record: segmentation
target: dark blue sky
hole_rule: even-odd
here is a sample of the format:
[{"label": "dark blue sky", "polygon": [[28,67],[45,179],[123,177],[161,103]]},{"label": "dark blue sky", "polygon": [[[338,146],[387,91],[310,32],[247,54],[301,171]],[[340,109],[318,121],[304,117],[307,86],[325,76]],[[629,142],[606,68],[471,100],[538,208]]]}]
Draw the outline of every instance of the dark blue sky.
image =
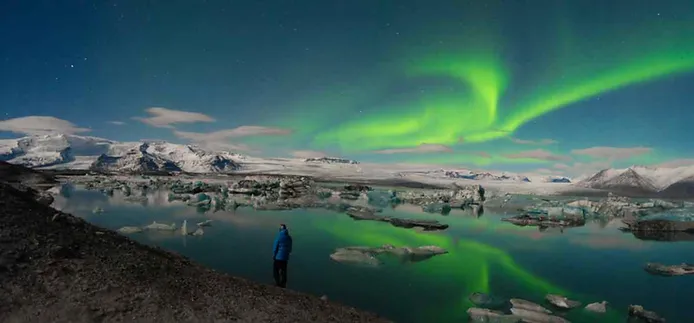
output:
[{"label": "dark blue sky", "polygon": [[[158,138],[179,142],[195,141],[265,155],[307,155],[323,153],[376,161],[472,165],[513,170],[610,164],[653,163],[694,157],[688,126],[694,118],[694,1],[364,1],[7,1],[0,3],[0,106],[4,138],[52,130],[50,125],[17,122],[14,118],[50,115],[91,131],[81,131],[58,126],[54,130],[125,140]],[[132,119],[151,116],[144,110],[153,107],[201,113],[215,122],[176,122],[176,113],[158,123]],[[496,88],[497,117],[485,119],[491,108],[483,98]],[[435,74],[422,76],[411,71],[435,65]],[[232,129],[248,125],[268,127],[260,129]],[[502,127],[506,135],[489,135]],[[630,152],[618,149],[649,148]],[[605,150],[583,150],[599,146]],[[500,75],[505,82],[493,82]]]}]

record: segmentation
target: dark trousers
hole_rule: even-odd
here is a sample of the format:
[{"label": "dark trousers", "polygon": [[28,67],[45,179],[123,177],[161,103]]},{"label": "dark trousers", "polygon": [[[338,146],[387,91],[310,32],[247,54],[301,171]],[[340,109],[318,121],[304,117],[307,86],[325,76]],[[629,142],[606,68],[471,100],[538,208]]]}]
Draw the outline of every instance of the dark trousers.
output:
[{"label": "dark trousers", "polygon": [[274,260],[273,269],[273,276],[277,287],[285,288],[286,287],[287,279],[287,266],[288,262],[286,261],[278,260]]}]

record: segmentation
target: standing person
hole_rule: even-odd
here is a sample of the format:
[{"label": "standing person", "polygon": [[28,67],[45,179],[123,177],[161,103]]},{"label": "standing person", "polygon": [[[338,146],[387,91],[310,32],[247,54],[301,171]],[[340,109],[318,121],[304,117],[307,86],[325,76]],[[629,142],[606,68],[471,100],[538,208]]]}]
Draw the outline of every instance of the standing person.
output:
[{"label": "standing person", "polygon": [[285,288],[287,281],[287,266],[290,255],[292,251],[292,238],[289,233],[285,224],[281,224],[273,245],[273,258],[274,262],[273,267],[273,275],[277,287]]}]

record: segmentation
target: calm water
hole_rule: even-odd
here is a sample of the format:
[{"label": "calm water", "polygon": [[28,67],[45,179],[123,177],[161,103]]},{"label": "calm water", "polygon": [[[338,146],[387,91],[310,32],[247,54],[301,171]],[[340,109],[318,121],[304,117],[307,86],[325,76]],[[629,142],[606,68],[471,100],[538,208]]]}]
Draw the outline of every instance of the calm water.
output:
[{"label": "calm water", "polygon": [[[487,212],[480,219],[461,211],[447,216],[423,214],[417,206],[401,206],[383,213],[407,217],[434,218],[451,226],[448,230],[437,233],[424,233],[369,221],[354,221],[346,215],[324,210],[256,211],[242,208],[234,212],[203,213],[180,203],[168,203],[166,191],[150,195],[146,205],[123,201],[122,196],[108,197],[98,192],[77,190],[68,196],[56,198],[55,207],[80,216],[97,225],[112,229],[128,225],[146,225],[153,221],[180,224],[186,218],[191,229],[197,221],[215,220],[202,237],[186,237],[168,233],[144,233],[130,235],[136,240],[170,249],[216,269],[264,283],[272,283],[272,244],[278,223],[287,223],[294,238],[294,250],[289,268],[289,288],[319,295],[327,295],[330,299],[375,312],[399,322],[465,322],[467,308],[471,305],[467,299],[472,292],[486,292],[505,297],[517,297],[541,303],[546,292],[559,293],[586,303],[607,300],[612,306],[607,314],[599,315],[587,313],[580,308],[569,312],[566,317],[574,322],[624,322],[628,304],[640,304],[659,313],[671,322],[693,322],[689,307],[694,293],[694,277],[658,277],[647,274],[642,268],[649,261],[673,264],[693,261],[694,243],[641,241],[618,231],[619,223],[593,224],[561,232],[540,232],[535,228],[523,228],[499,221],[499,216]],[[328,257],[335,248],[356,245],[378,246],[384,244],[402,246],[439,245],[451,253],[417,263],[389,263],[379,268],[354,267],[333,262]],[[92,210],[99,205],[105,213],[93,214]]]}]

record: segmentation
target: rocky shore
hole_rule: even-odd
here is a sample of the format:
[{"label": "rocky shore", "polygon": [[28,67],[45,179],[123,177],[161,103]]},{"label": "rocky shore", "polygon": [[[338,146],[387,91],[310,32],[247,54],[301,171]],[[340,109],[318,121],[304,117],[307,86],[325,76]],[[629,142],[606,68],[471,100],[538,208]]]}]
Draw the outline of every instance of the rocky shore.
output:
[{"label": "rocky shore", "polygon": [[383,318],[308,295],[256,283],[217,272],[198,265],[181,256],[155,248],[142,245],[115,232],[91,225],[77,217],[57,211],[36,201],[36,192],[19,190],[4,182],[0,182],[0,297],[0,322],[262,322],[388,322]]}]

